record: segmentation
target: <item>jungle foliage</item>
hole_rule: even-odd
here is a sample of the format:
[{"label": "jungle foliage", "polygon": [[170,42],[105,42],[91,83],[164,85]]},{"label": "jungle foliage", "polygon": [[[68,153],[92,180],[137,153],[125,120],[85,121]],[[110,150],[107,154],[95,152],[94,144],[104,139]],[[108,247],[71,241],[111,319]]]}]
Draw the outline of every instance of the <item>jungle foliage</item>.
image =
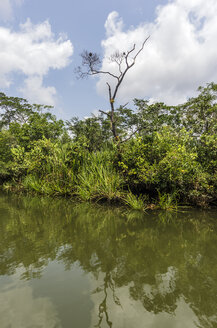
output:
[{"label": "jungle foliage", "polygon": [[0,182],[3,189],[7,190],[35,192],[50,195],[75,196],[82,200],[88,201],[95,200],[119,201],[137,209],[160,207],[164,209],[187,204],[206,207],[217,204],[217,84],[211,83],[203,87],[199,87],[197,96],[178,106],[168,106],[163,103],[149,104],[147,100],[134,99],[135,110],[123,106],[117,107],[114,116],[118,136],[114,137],[109,116],[102,113],[85,119],[74,118],[66,122],[59,120],[52,114],[48,106],[36,105],[30,105],[25,99],[10,97],[0,92]]}]

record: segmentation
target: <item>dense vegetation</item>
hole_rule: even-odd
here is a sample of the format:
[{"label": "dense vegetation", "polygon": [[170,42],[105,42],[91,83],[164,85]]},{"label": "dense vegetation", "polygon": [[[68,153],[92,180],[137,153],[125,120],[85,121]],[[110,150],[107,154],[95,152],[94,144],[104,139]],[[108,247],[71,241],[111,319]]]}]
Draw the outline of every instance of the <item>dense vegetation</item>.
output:
[{"label": "dense vegetation", "polygon": [[110,125],[109,115],[92,116],[83,120],[74,118],[67,122],[57,120],[55,116],[51,114],[47,106],[31,105],[24,99],[11,97],[7,97],[4,93],[0,93],[0,184],[4,190],[37,192],[42,194],[53,195],[75,196],[84,201],[98,200],[119,201],[139,209],[150,207],[172,208],[176,204],[184,205],[209,206],[217,205],[217,84],[211,83],[204,87],[200,87],[198,96],[190,99],[184,104],[176,106],[168,106],[163,103],[150,104],[144,100],[134,99],[135,111],[125,107],[117,108],[115,115],[115,120],[118,136],[114,141]]}]

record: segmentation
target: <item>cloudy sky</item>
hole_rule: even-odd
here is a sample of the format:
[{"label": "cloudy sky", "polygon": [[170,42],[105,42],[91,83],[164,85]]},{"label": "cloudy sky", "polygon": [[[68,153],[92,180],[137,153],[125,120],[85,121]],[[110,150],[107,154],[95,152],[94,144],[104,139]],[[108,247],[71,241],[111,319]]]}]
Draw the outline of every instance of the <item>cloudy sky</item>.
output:
[{"label": "cloudy sky", "polygon": [[146,37],[151,35],[144,49],[137,58],[136,64],[128,73],[119,91],[117,105],[125,103],[135,98],[146,98],[152,101],[163,101],[169,104],[175,104],[180,103],[195,94],[197,87],[213,81],[217,83],[217,0],[108,0],[77,1],[65,0],[0,0],[0,90],[8,95],[23,97],[31,102],[54,105],[54,112],[59,118],[68,119],[73,116],[83,117],[99,109],[108,109],[106,82],[105,76],[83,80],[77,80],[74,73],[74,68],[80,64],[80,53],[85,49],[102,54],[102,68],[115,72],[116,67],[107,58],[116,51],[125,52],[131,49],[134,43],[139,48]]}]

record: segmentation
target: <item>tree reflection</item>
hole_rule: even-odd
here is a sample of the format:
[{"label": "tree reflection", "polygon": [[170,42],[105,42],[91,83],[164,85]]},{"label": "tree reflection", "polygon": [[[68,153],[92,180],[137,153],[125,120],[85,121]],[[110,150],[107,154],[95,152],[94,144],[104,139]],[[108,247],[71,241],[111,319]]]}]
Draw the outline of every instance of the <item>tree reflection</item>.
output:
[{"label": "tree reflection", "polygon": [[103,285],[97,292],[102,291],[103,291],[103,299],[99,305],[98,308],[98,323],[94,326],[97,327],[101,327],[101,326],[104,316],[108,327],[112,327],[112,323],[109,319],[108,306],[107,307],[108,292],[109,288],[112,292],[112,296],[114,301],[116,305],[121,306],[120,300],[119,299],[116,295],[115,290],[115,285],[111,278],[111,274],[110,272],[105,274]]},{"label": "tree reflection", "polygon": [[[13,274],[18,266],[22,265],[26,270],[21,279],[28,279],[42,275],[44,269],[50,261],[55,259],[63,263],[68,271],[77,260],[85,272],[91,273],[99,284],[95,291],[101,297],[98,307],[98,321],[95,327],[101,327],[104,319],[108,327],[112,327],[112,322],[108,299],[110,298],[117,306],[121,306],[121,301],[117,296],[116,290],[123,286],[128,286],[130,297],[134,300],[140,301],[146,310],[155,314],[163,312],[174,313],[180,298],[184,298],[199,319],[202,326],[212,327],[216,323],[217,303],[217,241],[215,217],[216,212],[196,212],[165,214],[159,213],[146,215],[138,220],[132,219],[136,214],[129,213],[122,209],[85,204],[74,204],[69,201],[32,198],[25,197],[21,199],[3,195],[0,199],[1,218],[0,223],[0,275]],[[101,285],[99,277],[102,273],[104,277]]]}]

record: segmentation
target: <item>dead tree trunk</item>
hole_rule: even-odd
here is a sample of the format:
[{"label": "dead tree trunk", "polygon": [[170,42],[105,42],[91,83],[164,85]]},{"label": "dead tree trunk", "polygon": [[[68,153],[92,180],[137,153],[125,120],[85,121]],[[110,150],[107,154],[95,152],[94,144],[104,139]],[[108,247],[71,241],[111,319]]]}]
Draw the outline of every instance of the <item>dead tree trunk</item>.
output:
[{"label": "dead tree trunk", "polygon": [[144,41],[141,46],[137,51],[135,43],[129,51],[121,53],[117,52],[110,56],[109,60],[114,63],[114,61],[117,65],[118,70],[119,74],[114,74],[108,71],[104,71],[99,68],[102,63],[100,58],[98,54],[89,52],[85,50],[81,55],[82,59],[82,66],[77,67],[75,71],[78,77],[78,78],[82,78],[86,77],[90,75],[94,75],[103,74],[111,77],[117,81],[112,91],[111,85],[107,82],[109,98],[110,107],[110,111],[106,112],[108,111],[98,110],[109,118],[111,127],[111,131],[114,139],[116,143],[120,143],[120,139],[117,133],[117,127],[115,117],[115,108],[114,103],[116,99],[119,88],[123,81],[128,71],[135,65],[137,57],[144,48],[145,44],[150,36],[148,36]]}]

